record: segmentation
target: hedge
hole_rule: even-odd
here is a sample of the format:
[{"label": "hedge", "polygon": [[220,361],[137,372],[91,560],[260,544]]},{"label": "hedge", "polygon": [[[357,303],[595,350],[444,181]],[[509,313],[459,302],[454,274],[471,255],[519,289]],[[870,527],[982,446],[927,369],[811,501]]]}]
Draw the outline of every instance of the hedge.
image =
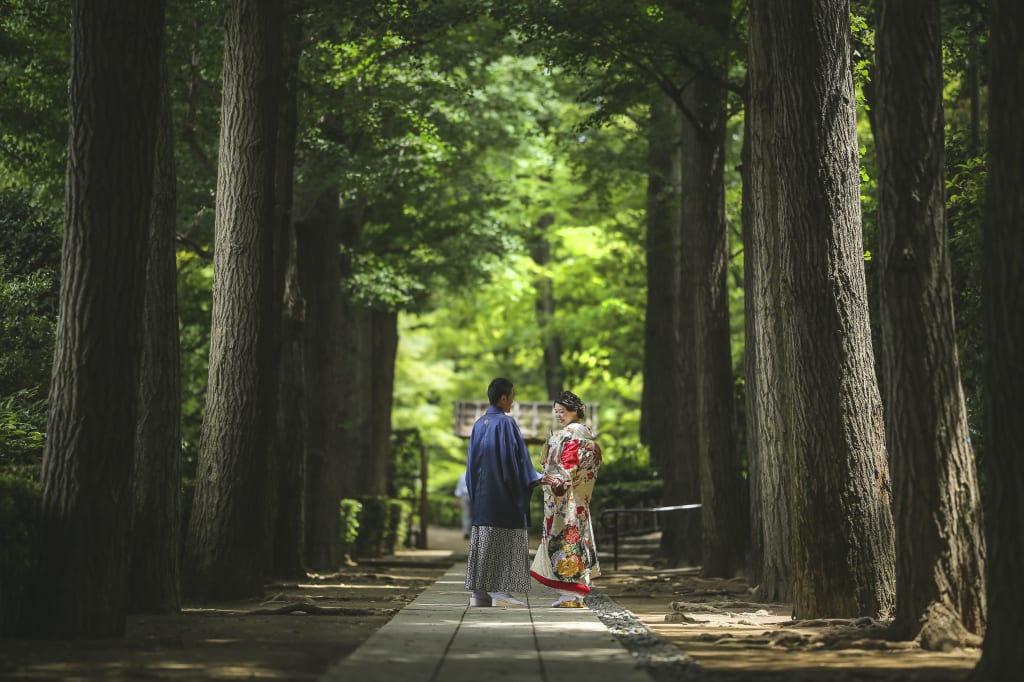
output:
[{"label": "hedge", "polygon": [[345,552],[353,556],[369,558],[392,554],[401,546],[405,544],[412,515],[411,505],[406,501],[380,496],[366,496],[352,499],[342,499],[340,506],[342,540]]}]

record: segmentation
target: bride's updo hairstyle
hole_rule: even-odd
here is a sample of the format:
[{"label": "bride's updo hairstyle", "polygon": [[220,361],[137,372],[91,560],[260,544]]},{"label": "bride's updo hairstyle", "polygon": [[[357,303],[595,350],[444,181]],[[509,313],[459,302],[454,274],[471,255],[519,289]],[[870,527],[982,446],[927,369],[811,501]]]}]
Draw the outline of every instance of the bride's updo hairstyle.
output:
[{"label": "bride's updo hairstyle", "polygon": [[554,400],[554,404],[560,404],[568,410],[576,412],[579,420],[583,421],[585,417],[586,404],[577,395],[569,391],[564,391]]}]

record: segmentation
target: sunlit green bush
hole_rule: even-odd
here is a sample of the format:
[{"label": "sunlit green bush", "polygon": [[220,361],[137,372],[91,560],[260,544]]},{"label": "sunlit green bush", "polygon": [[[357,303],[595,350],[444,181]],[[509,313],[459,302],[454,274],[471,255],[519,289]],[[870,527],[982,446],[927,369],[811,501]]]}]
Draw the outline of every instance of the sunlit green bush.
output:
[{"label": "sunlit green bush", "polygon": [[354,551],[355,544],[358,537],[360,525],[360,514],[362,510],[362,503],[354,499],[342,499],[339,505],[339,509],[341,521],[340,526],[340,530],[343,552],[350,556]]}]

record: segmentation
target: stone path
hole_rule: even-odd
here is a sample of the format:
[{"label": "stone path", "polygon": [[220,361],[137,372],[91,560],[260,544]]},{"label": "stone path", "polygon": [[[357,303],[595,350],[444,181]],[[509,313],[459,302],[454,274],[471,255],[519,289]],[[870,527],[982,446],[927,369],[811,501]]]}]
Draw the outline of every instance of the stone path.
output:
[{"label": "stone path", "polygon": [[414,682],[549,681],[582,678],[589,682],[651,682],[651,678],[590,609],[552,609],[549,590],[535,585],[525,608],[468,608],[469,594],[464,587],[465,563],[458,563],[362,645],[323,676],[321,682]]}]

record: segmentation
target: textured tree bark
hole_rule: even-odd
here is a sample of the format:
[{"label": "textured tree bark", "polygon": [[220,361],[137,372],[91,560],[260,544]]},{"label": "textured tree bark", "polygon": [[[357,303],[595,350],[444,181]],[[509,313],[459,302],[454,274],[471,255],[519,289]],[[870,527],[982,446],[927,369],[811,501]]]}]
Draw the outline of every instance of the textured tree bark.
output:
[{"label": "textured tree bark", "polygon": [[398,346],[397,313],[369,308],[360,301],[347,299],[344,305],[342,339],[341,393],[336,398],[341,404],[341,447],[338,451],[339,465],[346,474],[343,478],[342,497],[381,496],[388,494],[391,456],[391,420],[394,380],[394,365]]},{"label": "textured tree bark", "polygon": [[793,460],[792,403],[781,389],[790,374],[784,342],[784,311],[781,305],[781,247],[782,229],[779,219],[779,173],[776,163],[775,71],[772,28],[764,14],[771,9],[764,3],[751,4],[745,137],[744,186],[745,240],[745,358],[747,413],[748,478],[750,482],[751,536],[751,579],[760,600],[786,602],[790,601],[792,574],[790,517],[791,483],[788,462]]},{"label": "textured tree bark", "polygon": [[850,64],[849,3],[844,0],[819,0],[811,4],[782,0],[760,5],[759,18],[767,22],[774,39],[768,48],[776,76],[772,90],[779,195],[777,208],[781,227],[781,305],[788,377],[778,388],[792,404],[793,457],[785,462],[791,473],[792,600],[796,617],[851,617],[888,615],[894,600],[894,554],[889,477],[881,402],[874,371],[863,260],[854,92]]},{"label": "textured tree bark", "polygon": [[[695,405],[684,406],[684,395],[692,395],[694,391],[685,391],[684,364],[693,353],[690,327],[684,343],[682,322],[683,290],[681,227],[681,112],[674,102],[659,94],[653,104],[648,157],[649,169],[647,199],[648,232],[646,245],[648,294],[645,328],[643,407],[643,435],[650,448],[652,464],[660,471],[664,484],[662,501],[665,505],[695,503],[699,500],[698,444]],[[701,558],[700,515],[685,513],[665,515],[662,526],[661,553],[674,565],[699,563]]]},{"label": "textured tree bark", "polygon": [[297,135],[297,102],[298,74],[302,35],[295,2],[290,2],[283,26],[282,94],[280,101],[275,177],[275,257],[274,280],[279,292],[281,319],[275,354],[278,359],[278,391],[275,430],[272,480],[274,487],[273,515],[270,520],[273,545],[269,570],[276,577],[301,577],[305,575],[304,552],[304,502],[306,463],[305,365],[303,361],[302,325],[304,314],[304,303],[298,283],[294,224],[292,219],[295,155]]},{"label": "textured tree bark", "polygon": [[373,360],[374,328],[372,311],[349,292],[349,283],[354,273],[354,265],[350,255],[361,242],[366,221],[364,206],[351,206],[342,212],[339,236],[345,256],[341,263],[339,285],[342,292],[335,338],[340,348],[335,400],[339,406],[338,422],[339,446],[333,455],[337,460],[336,466],[341,474],[340,489],[344,498],[383,494],[376,481],[376,464],[370,461],[373,455],[371,416],[374,389],[372,384],[374,373]]},{"label": "textured tree bark", "polygon": [[372,340],[368,365],[372,368],[372,375],[369,383],[370,393],[368,402],[369,412],[367,440],[369,444],[367,451],[369,457],[365,467],[371,472],[370,486],[367,492],[374,495],[387,495],[390,483],[392,455],[391,432],[391,421],[394,387],[395,365],[399,339],[397,323],[398,316],[396,311],[372,309],[369,313]]},{"label": "textured tree bark", "polygon": [[[689,113],[683,123],[682,220],[684,243],[692,244],[688,259],[693,268],[683,274],[688,285],[683,286],[684,295],[693,299],[694,321],[694,381],[699,440],[699,458],[702,535],[701,575],[732,578],[743,568],[747,533],[747,512],[743,478],[736,445],[736,434],[728,282],[729,238],[725,211],[724,172],[726,137],[726,92],[721,84],[727,79],[727,61],[712,56],[706,69],[693,74],[683,94],[683,105]],[[705,3],[703,22],[707,30],[726,38],[731,14],[730,2]]]},{"label": "textured tree bark", "polygon": [[651,447],[651,463],[664,471],[672,444],[668,418],[672,394],[678,388],[670,375],[672,348],[677,344],[674,309],[680,283],[679,264],[679,224],[681,220],[681,207],[679,201],[679,111],[667,96],[657,96],[652,103],[647,162],[649,167],[646,203],[647,228],[646,239],[647,304],[645,318],[644,376],[642,392],[641,439]]},{"label": "textured tree bark", "polygon": [[304,363],[307,368],[305,399],[308,427],[305,502],[305,555],[307,568],[320,571],[337,570],[341,560],[339,501],[344,495],[338,452],[342,444],[340,428],[340,367],[343,350],[340,343],[341,320],[340,261],[338,254],[339,217],[337,192],[324,191],[306,219],[296,225],[299,284],[306,301],[306,313],[303,328]]},{"label": "textured tree bark", "polygon": [[153,204],[145,266],[145,279],[141,365],[135,459],[133,523],[129,583],[129,612],[174,613],[180,610],[181,486],[181,390],[175,247],[176,225],[176,173],[171,105],[166,79],[166,63],[161,59],[161,103],[158,121]]},{"label": "textured tree bark", "polygon": [[[562,346],[560,337],[551,324],[555,317],[556,305],[553,281],[550,276],[540,276],[533,282],[536,293],[535,309],[542,342],[546,393],[548,399],[553,401],[562,392],[565,378],[565,371],[562,361]],[[531,241],[530,248],[531,259],[542,268],[550,262],[550,244],[546,236],[546,232],[554,222],[555,216],[551,213],[546,213],[539,218],[535,228],[536,232]]]},{"label": "textured tree bark", "polygon": [[307,377],[303,329],[305,322],[306,303],[298,283],[298,269],[294,231],[289,229],[292,239],[288,249],[291,255],[286,273],[282,326],[282,341],[280,355],[279,392],[276,439],[277,514],[274,527],[274,557],[272,571],[275,577],[302,577],[305,573],[307,447],[309,430],[307,404]]},{"label": "textured tree bark", "polygon": [[265,510],[277,387],[277,361],[273,354],[280,305],[274,284],[275,176],[280,50],[280,4],[272,0],[230,0],[226,10],[223,90],[215,230],[215,271],[207,399],[185,563],[187,593],[197,599],[232,599],[262,594],[270,541]]},{"label": "textured tree bark", "polygon": [[1020,113],[1024,108],[1024,55],[1019,48],[1024,37],[1024,5],[1014,0],[992,0],[990,51],[988,201],[984,233],[983,300],[987,415],[985,456],[988,557],[987,567],[988,621],[981,659],[972,678],[978,680],[1007,681],[1015,678],[1024,667],[1024,650],[1019,639],[1024,627],[1024,587],[1018,571],[1024,563],[1024,544],[1021,537],[1024,518],[1024,420],[1019,419],[1024,401],[1024,372],[1020,342],[1024,335],[1024,195],[1024,129],[1020,124]]},{"label": "textured tree bark", "polygon": [[129,522],[133,501],[132,479],[136,431],[147,237],[153,208],[154,159],[160,108],[160,70],[164,41],[164,2],[139,3],[128,0],[100,0],[71,4],[71,73],[69,85],[70,126],[60,302],[42,474],[42,497],[35,551],[35,604],[29,625],[36,636],[65,638],[118,636],[124,632],[130,555]]},{"label": "textured tree bark", "polygon": [[883,0],[879,6],[876,40],[877,125],[876,136],[879,164],[879,252],[881,283],[882,366],[886,377],[886,435],[892,470],[897,547],[895,633],[906,640],[921,636],[922,647],[933,649],[961,645],[966,631],[981,634],[985,624],[984,577],[985,552],[980,498],[958,362],[945,220],[942,44],[939,0]]},{"label": "textured tree bark", "polygon": [[[346,498],[383,494],[377,489],[375,464],[371,461],[373,446],[371,439],[371,402],[373,398],[373,325],[372,312],[361,303],[343,293],[342,320],[338,338],[342,346],[341,351],[339,391],[335,398],[340,404],[340,445],[335,455],[338,459],[338,466],[344,473],[342,481],[342,496]],[[342,282],[347,281],[347,273],[342,276]]]}]

